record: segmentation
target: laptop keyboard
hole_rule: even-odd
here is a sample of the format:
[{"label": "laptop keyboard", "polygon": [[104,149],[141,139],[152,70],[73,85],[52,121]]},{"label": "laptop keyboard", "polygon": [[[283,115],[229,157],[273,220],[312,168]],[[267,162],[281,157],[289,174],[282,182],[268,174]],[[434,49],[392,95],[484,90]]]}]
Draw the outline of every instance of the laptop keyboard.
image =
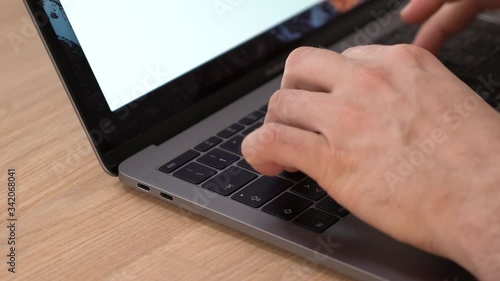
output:
[{"label": "laptop keyboard", "polygon": [[263,125],[263,119],[267,110],[267,105],[249,114],[220,132],[161,166],[158,170],[216,193],[253,208],[260,209],[267,214],[289,221],[312,231],[319,233],[323,232],[349,214],[347,210],[334,201],[315,181],[300,172],[295,173],[285,172],[276,177],[264,176],[253,169],[242,156],[241,145],[244,137]]},{"label": "laptop keyboard", "polygon": [[[490,76],[495,81],[500,81],[500,77],[498,67],[500,64],[500,25],[476,19],[467,29],[448,40],[442,50],[438,55],[443,64],[479,94],[489,105],[500,111],[500,96],[497,89],[495,95],[491,90],[491,86],[484,85],[484,81],[489,81]],[[419,26],[403,26],[398,29],[379,39],[376,43],[384,45],[391,45],[401,43],[411,43],[413,39],[418,31]],[[485,80],[480,80],[481,76]]]},{"label": "laptop keyboard", "polygon": [[[246,205],[318,233],[322,233],[350,213],[330,197],[315,181],[300,172],[294,173],[284,172],[276,177],[264,176],[253,169],[242,157],[241,145],[244,138],[262,125],[268,106],[263,106],[220,132],[161,166],[159,170],[168,174]],[[466,83],[481,94],[480,75],[487,78],[490,74],[499,72],[494,70],[500,63],[500,30],[498,26],[477,20],[470,28],[449,40],[438,57],[446,66]],[[376,43],[387,45],[402,43],[411,43],[418,30],[417,26],[403,26],[380,39]],[[492,96],[482,96],[490,105],[499,109],[500,97]],[[492,35],[492,31],[499,31],[499,36]]]}]

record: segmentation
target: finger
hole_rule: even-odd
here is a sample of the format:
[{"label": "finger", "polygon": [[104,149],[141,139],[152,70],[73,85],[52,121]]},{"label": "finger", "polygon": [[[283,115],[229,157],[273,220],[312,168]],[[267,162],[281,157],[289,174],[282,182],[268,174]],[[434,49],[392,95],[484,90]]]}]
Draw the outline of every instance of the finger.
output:
[{"label": "finger", "polygon": [[317,92],[331,92],[333,87],[334,81],[340,81],[342,78],[343,70],[351,63],[346,58],[335,52],[325,49],[306,47],[302,47],[293,51],[289,56],[286,62],[284,74],[281,87],[283,89],[299,89]]},{"label": "finger", "polygon": [[[322,135],[281,124],[277,123],[270,123],[264,125],[245,138],[242,145],[242,151],[248,163],[252,165],[256,170],[267,175],[275,175],[282,171],[283,167],[302,171],[312,177],[318,179],[321,175],[321,163],[327,153],[329,147],[327,141]],[[277,167],[281,168],[278,172]]]},{"label": "finger", "polygon": [[445,43],[447,39],[466,28],[469,23],[473,21],[475,17],[480,11],[480,6],[477,1],[460,1],[462,2],[451,3],[446,5],[436,14],[425,23],[422,27],[414,40],[414,44],[426,49],[436,55]]},{"label": "finger", "polygon": [[271,98],[268,105],[268,111],[265,119],[265,123],[279,123],[295,127],[314,132],[321,132],[325,129],[324,118],[321,108],[328,104],[328,94],[324,93],[292,89],[284,89],[276,92]]},{"label": "finger", "polygon": [[421,23],[427,20],[441,8],[447,1],[445,0],[412,0],[407,5],[401,12],[401,17],[406,23],[411,24]]}]

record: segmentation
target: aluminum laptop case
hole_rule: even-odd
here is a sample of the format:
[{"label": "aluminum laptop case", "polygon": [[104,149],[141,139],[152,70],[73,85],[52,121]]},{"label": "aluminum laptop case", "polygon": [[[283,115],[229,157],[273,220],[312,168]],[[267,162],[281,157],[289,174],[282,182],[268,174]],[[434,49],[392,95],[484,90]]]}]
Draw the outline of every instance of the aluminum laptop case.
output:
[{"label": "aluminum laptop case", "polygon": [[[267,204],[254,208],[233,199],[239,189],[226,196],[202,187],[207,180],[195,185],[175,176],[175,171],[166,173],[160,169],[168,162],[185,152],[192,150],[203,141],[228,127],[247,115],[260,109],[268,102],[270,96],[279,88],[281,77],[277,77],[269,82],[259,84],[260,86],[233,102],[229,102],[193,125],[177,128],[179,132],[172,136],[163,134],[160,124],[155,133],[163,138],[161,142],[149,140],[154,138],[148,133],[138,141],[127,138],[126,149],[112,151],[113,157],[107,158],[88,130],[90,112],[84,110],[77,98],[81,95],[67,65],[61,61],[60,55],[54,46],[55,39],[50,36],[45,29],[47,24],[38,22],[33,3],[39,0],[25,0],[72,101],[103,166],[111,174],[118,174],[121,181],[131,187],[164,200],[168,204],[174,204],[279,247],[304,257],[314,264],[320,264],[362,280],[475,280],[472,276],[453,262],[425,253],[410,246],[398,242],[364,223],[351,214],[338,216],[338,221],[323,232],[317,233],[290,221],[279,218],[263,211]],[[350,46],[372,43],[402,26],[397,12],[385,11],[383,15],[368,8],[362,10],[367,18],[372,18],[371,23],[361,19],[357,30],[328,48],[340,51]],[[267,78],[280,70],[280,63],[261,70]],[[262,177],[248,168],[242,168],[246,172],[254,174],[255,178],[245,186],[255,182]],[[228,152],[239,160],[230,166],[241,168],[238,164],[242,158],[237,152]],[[301,182],[290,180],[291,185],[283,190],[282,195]],[[211,151],[197,151],[196,161]],[[117,172],[112,159],[122,159],[118,162]],[[371,32],[365,32],[364,26],[372,26]],[[320,203],[315,202],[307,208],[312,209]],[[132,156],[127,154],[136,149]],[[365,39],[360,43],[361,34]],[[242,136],[240,131],[235,134]],[[194,115],[190,120],[196,120]],[[200,111],[200,115],[207,113]]]},{"label": "aluminum laptop case", "polygon": [[[158,168],[181,153],[190,150],[204,140],[234,123],[246,115],[266,104],[271,96],[280,86],[280,76],[213,115],[159,146],[151,146],[122,163],[119,168],[120,180],[129,186],[208,218],[306,258],[313,264],[320,264],[362,280],[475,280],[472,276],[454,263],[418,250],[398,242],[367,225],[352,215],[348,215],[323,233],[317,234],[297,225],[266,213],[258,208],[253,208],[204,188],[199,185],[194,185],[158,170]],[[356,34],[353,34],[329,48],[339,50],[356,43]],[[402,24],[397,14],[392,14],[390,23],[380,35],[388,33]],[[375,41],[379,36],[375,36],[371,39]]]}]

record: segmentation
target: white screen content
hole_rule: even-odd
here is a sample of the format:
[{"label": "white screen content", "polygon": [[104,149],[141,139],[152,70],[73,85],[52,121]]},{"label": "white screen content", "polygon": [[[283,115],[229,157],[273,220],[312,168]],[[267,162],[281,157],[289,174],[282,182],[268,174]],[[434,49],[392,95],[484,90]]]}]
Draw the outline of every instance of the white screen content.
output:
[{"label": "white screen content", "polygon": [[260,34],[322,1],[320,0],[202,0],[197,1],[149,0],[60,0],[62,5],[109,106],[113,111],[142,96]]}]

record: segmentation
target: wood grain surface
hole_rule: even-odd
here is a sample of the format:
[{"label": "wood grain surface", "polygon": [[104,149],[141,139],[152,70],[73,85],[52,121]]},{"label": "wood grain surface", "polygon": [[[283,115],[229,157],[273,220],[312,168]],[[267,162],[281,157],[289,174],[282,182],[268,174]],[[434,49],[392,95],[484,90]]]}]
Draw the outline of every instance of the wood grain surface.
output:
[{"label": "wood grain surface", "polygon": [[[3,0],[0,12],[0,249],[0,280],[235,280],[353,280],[340,274],[236,231],[124,186],[117,179],[104,173],[94,155],[53,67],[21,0]],[[17,261],[15,274],[7,272],[7,172],[8,168],[15,168],[17,181]]]}]

